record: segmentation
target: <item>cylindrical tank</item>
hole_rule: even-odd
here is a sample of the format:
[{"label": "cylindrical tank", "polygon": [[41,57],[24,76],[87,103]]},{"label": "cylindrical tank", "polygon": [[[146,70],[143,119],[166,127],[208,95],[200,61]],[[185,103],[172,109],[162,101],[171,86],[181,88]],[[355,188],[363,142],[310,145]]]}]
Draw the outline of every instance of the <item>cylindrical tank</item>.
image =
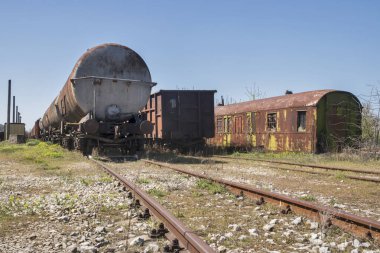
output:
[{"label": "cylindrical tank", "polygon": [[60,126],[61,121],[77,123],[85,116],[90,114],[91,118],[100,121],[104,121],[108,120],[115,121],[124,120],[141,110],[145,105],[149,97],[152,87],[156,84],[151,82],[151,76],[148,67],[142,58],[135,52],[128,47],[116,44],[103,44],[90,49],[80,57],[59,95],[53,101],[41,119],[40,124],[41,129],[56,128]]}]

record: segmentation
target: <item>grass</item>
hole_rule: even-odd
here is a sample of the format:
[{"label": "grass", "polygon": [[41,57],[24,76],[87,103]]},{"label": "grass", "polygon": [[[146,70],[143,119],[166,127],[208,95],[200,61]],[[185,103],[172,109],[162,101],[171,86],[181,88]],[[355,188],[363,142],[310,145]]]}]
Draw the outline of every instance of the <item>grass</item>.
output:
[{"label": "grass", "polygon": [[103,183],[112,183],[113,181],[114,180],[110,177],[108,176],[104,176],[100,178],[99,181]]},{"label": "grass", "polygon": [[28,199],[22,198],[16,195],[11,194],[8,198],[7,201],[0,203],[0,224],[4,221],[9,220],[16,219],[14,218],[22,214],[22,216],[29,215],[35,215],[39,212],[43,210],[44,204],[44,199],[31,201]]},{"label": "grass", "polygon": [[312,195],[304,195],[306,196],[301,196],[300,199],[303,200],[307,201],[312,202],[316,201],[316,197]]},{"label": "grass", "polygon": [[204,195],[204,194],[198,191],[192,191],[191,194],[193,197],[200,197]]},{"label": "grass", "polygon": [[218,194],[226,192],[226,190],[221,184],[213,182],[209,180],[203,179],[199,179],[196,183],[196,187],[199,189],[207,190],[209,192],[213,194]]},{"label": "grass", "polygon": [[335,171],[335,178],[339,180],[347,179],[346,178],[346,177],[345,173],[341,171],[337,171],[336,173]]},{"label": "grass", "polygon": [[156,188],[153,188],[147,191],[149,194],[159,198],[165,197],[167,194],[167,192],[161,190]]},{"label": "grass", "polygon": [[7,142],[0,142],[0,155],[4,155],[12,159],[26,163],[29,163],[38,165],[38,168],[44,170],[57,170],[61,167],[53,163],[58,160],[62,160],[66,151],[58,145],[40,141],[36,140],[29,140],[24,144],[11,144]]},{"label": "grass", "polygon": [[138,178],[136,181],[137,183],[142,184],[150,184],[151,182],[149,179],[145,178]]},{"label": "grass", "polygon": [[[52,175],[65,177],[71,179],[78,175],[78,171],[72,172],[70,167],[68,165],[83,161],[83,156],[79,153],[66,150],[59,145],[48,142],[44,142],[37,140],[29,140],[24,144],[12,144],[8,142],[0,142],[0,160],[9,160],[29,166],[33,167],[33,171],[42,176],[48,176]],[[80,170],[81,175],[91,173],[88,171],[84,170]],[[108,182],[108,178],[103,180]]]},{"label": "grass", "polygon": [[81,184],[85,186],[90,186],[95,182],[91,179],[87,178],[81,178],[80,181]]}]

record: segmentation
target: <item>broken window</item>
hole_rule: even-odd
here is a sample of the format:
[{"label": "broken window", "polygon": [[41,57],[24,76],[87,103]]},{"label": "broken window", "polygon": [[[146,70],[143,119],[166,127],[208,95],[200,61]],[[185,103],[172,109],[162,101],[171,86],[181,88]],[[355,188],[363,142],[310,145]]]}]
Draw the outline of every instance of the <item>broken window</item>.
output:
[{"label": "broken window", "polygon": [[224,132],[226,133],[230,133],[230,122],[231,118],[229,117],[225,117],[224,120]]},{"label": "broken window", "polygon": [[223,131],[223,119],[220,117],[218,117],[217,120],[217,125],[216,123],[217,127],[217,133],[222,133]]},{"label": "broken window", "polygon": [[267,116],[267,130],[270,131],[276,131],[277,125],[277,114],[275,113],[268,113]]},{"label": "broken window", "polygon": [[298,111],[297,114],[297,130],[298,132],[302,132],[306,131],[306,111]]},{"label": "broken window", "polygon": [[173,98],[169,100],[170,105],[171,109],[175,109],[176,107],[176,100],[177,99]]}]

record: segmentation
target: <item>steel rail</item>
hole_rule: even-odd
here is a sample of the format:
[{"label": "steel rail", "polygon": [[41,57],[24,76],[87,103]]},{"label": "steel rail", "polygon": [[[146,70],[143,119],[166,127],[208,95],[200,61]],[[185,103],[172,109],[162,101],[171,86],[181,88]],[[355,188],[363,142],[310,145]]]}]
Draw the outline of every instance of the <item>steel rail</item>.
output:
[{"label": "steel rail", "polygon": [[282,210],[286,213],[290,211],[307,217],[324,225],[334,225],[359,237],[373,239],[380,241],[380,222],[364,217],[362,217],[339,210],[334,208],[313,204],[309,202],[300,200],[276,193],[259,189],[249,185],[216,178],[202,174],[175,167],[175,166],[143,159],[144,162],[162,167],[168,168],[179,172],[200,178],[206,179],[225,185],[231,192],[249,197],[253,199],[259,199],[258,204],[267,202],[278,205],[286,209]]},{"label": "steel rail", "polygon": [[280,164],[293,165],[303,167],[308,167],[322,169],[330,170],[345,171],[359,173],[380,175],[380,171],[366,170],[362,170],[347,168],[343,168],[330,166],[326,166],[313,164],[306,164],[290,162],[282,161],[277,161],[262,159],[251,158],[245,157],[233,157],[225,156],[213,155],[213,157],[229,159],[242,160],[249,160],[262,162],[275,163]]},{"label": "steel rail", "polygon": [[196,252],[203,253],[216,253],[213,249],[202,240],[193,232],[189,229],[180,221],[161,205],[157,201],[150,197],[147,193],[140,189],[134,184],[124,177],[118,174],[113,170],[107,166],[100,162],[93,159],[90,159],[105,170],[106,172],[114,177],[122,183],[128,188],[135,193],[136,199],[139,199],[142,204],[149,209],[151,213],[160,220],[161,220],[168,229],[190,253]]},{"label": "steel rail", "polygon": [[[321,175],[326,176],[334,176],[334,174],[321,172],[316,171],[299,169],[293,168],[288,168],[275,166],[267,165],[263,165],[266,167],[274,169],[284,170],[288,170],[305,173]],[[369,182],[380,183],[380,178],[370,177],[353,176],[349,175],[344,175],[345,178],[356,180],[364,181]],[[225,159],[232,159],[234,160],[238,158],[233,157],[215,156],[215,157]],[[306,166],[304,167],[308,167],[310,166]]]},{"label": "steel rail", "polygon": [[[327,176],[334,176],[334,174],[321,172],[315,171],[306,170],[293,168],[289,168],[274,166],[268,165],[264,165],[265,167],[282,170],[287,170],[305,173],[320,175]],[[380,183],[380,178],[368,177],[353,176],[349,175],[344,175],[344,179],[345,178],[356,180],[365,181],[369,182]]]}]

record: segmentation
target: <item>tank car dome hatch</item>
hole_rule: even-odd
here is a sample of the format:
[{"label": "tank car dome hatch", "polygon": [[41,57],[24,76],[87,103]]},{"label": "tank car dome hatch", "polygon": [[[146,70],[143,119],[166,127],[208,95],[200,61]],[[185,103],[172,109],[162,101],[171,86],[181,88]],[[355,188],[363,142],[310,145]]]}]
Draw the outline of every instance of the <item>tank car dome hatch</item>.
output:
[{"label": "tank car dome hatch", "polygon": [[100,45],[90,49],[80,58],[75,67],[72,74],[72,78],[78,78],[91,76],[124,79],[138,80],[147,82],[151,82],[151,76],[148,68],[145,62],[138,54],[128,47],[116,44],[109,43],[109,44]]}]

